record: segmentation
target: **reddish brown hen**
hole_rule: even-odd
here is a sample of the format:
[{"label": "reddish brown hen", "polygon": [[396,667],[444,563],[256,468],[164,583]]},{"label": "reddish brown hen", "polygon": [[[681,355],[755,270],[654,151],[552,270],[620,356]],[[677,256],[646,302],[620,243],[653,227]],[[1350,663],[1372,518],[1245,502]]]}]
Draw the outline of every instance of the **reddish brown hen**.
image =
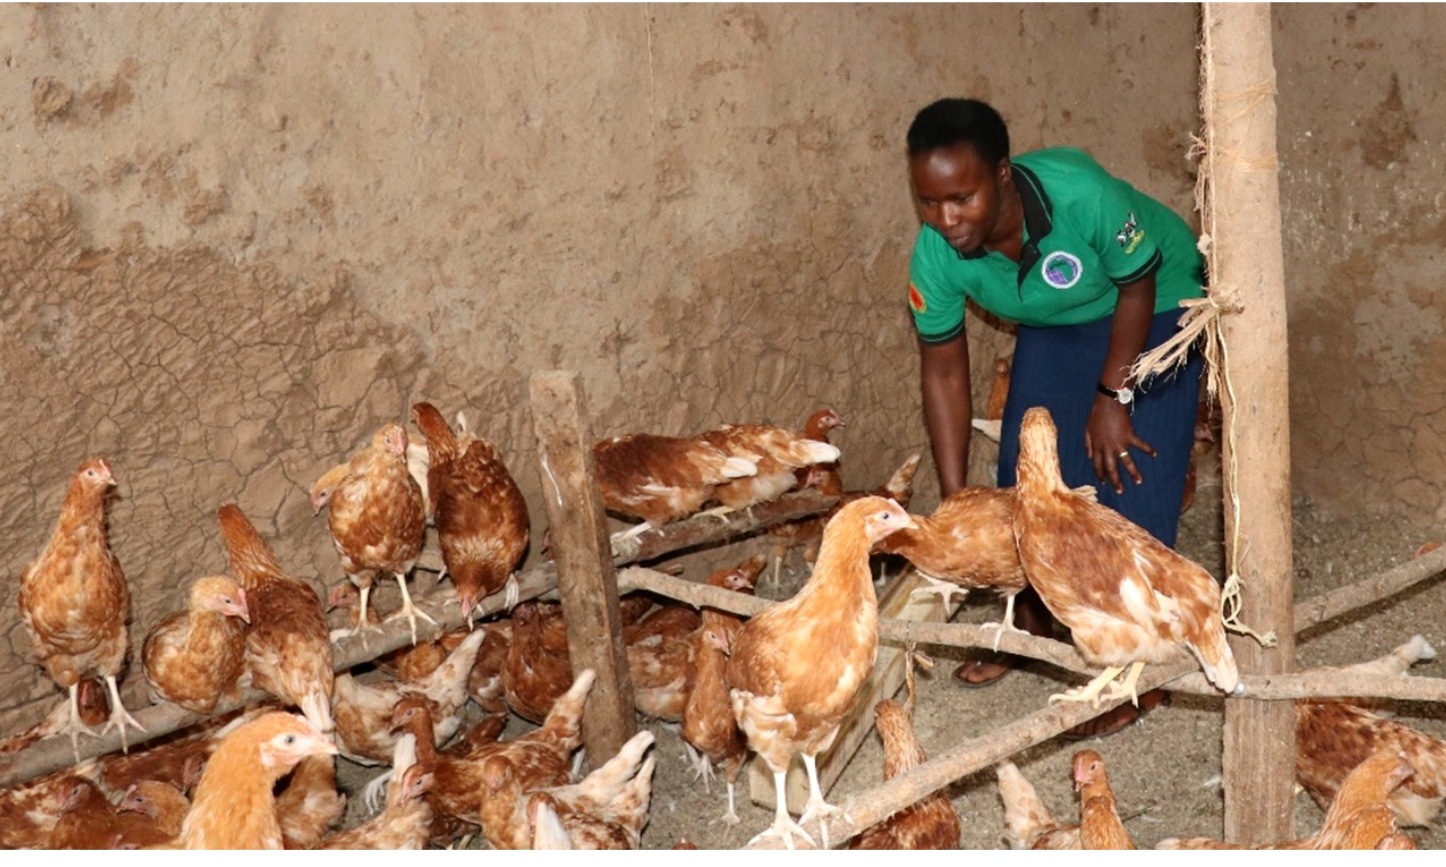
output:
[{"label": "reddish brown hen", "polygon": [[753,461],[757,467],[755,473],[721,482],[714,489],[712,495],[723,507],[720,511],[743,509],[753,505],[772,501],[798,485],[797,470],[819,464],[837,463],[840,454],[839,449],[831,444],[806,438],[802,433],[771,425],[757,424],[737,424],[702,433],[698,437],[736,458]]},{"label": "reddish brown hen", "polygon": [[1075,646],[1089,662],[1105,669],[1086,686],[1049,698],[1098,704],[1100,693],[1128,667],[1124,682],[1113,685],[1107,699],[1128,696],[1138,705],[1135,685],[1145,664],[1172,661],[1183,648],[1193,653],[1210,682],[1226,694],[1239,694],[1239,674],[1222,627],[1220,587],[1205,569],[1170,549],[1118,513],[1066,487],[1060,475],[1057,431],[1049,412],[1041,406],[1026,410],[1021,429],[1014,525],[1020,558],[1029,580],[1053,615],[1070,629]]},{"label": "reddish brown hen", "polygon": [[22,571],[18,605],[37,659],[59,686],[69,691],[71,711],[69,722],[55,734],[69,734],[78,760],[78,734],[95,735],[79,718],[78,691],[80,680],[93,675],[103,677],[110,693],[111,715],[105,729],[118,726],[124,749],[128,748],[126,726],[145,731],[125,709],[119,698],[117,679],[127,653],[128,588],[120,564],[108,545],[105,509],[106,496],[116,483],[107,461],[97,458],[84,462],[71,478],[58,521],[44,549]]},{"label": "reddish brown hen", "polygon": [[[957,849],[960,841],[961,827],[957,812],[946,794],[941,790],[934,792],[867,829],[851,841],[850,849],[901,849],[906,850]],[[883,780],[887,781],[924,763],[928,758],[916,738],[910,712],[894,700],[883,700],[875,706],[876,725],[883,744],[884,758]]]},{"label": "reddish brown hen", "polygon": [[271,712],[245,724],[226,736],[208,761],[193,798],[193,806],[183,823],[179,846],[186,849],[283,849],[282,830],[277,818],[273,787],[278,780],[309,755],[333,756],[336,749],[330,738],[316,729],[307,719],[290,713]]},{"label": "reddish brown hen", "polygon": [[594,471],[603,503],[607,509],[620,515],[641,519],[643,523],[613,536],[614,544],[631,539],[643,532],[692,515],[713,497],[716,486],[733,479],[757,474],[757,460],[736,458],[700,438],[678,438],[638,432],[602,440],[593,446]]},{"label": "reddish brown hen", "polygon": [[[585,850],[635,850],[639,848],[641,831],[648,821],[656,757],[647,752],[655,737],[645,730],[637,733],[620,749],[618,754],[576,784],[545,789],[530,795],[525,810],[529,826],[533,831],[532,849],[559,848]],[[543,810],[550,810],[556,818],[541,818]]]},{"label": "reddish brown hen", "polygon": [[506,588],[505,607],[510,610],[517,603],[518,587],[514,574],[527,548],[529,536],[529,514],[525,498],[494,446],[478,436],[460,442],[439,411],[431,403],[419,402],[412,406],[413,421],[423,433],[429,453],[428,482],[431,509],[447,573],[453,581],[464,618],[470,620],[471,614],[482,599]]},{"label": "reddish brown hen", "polygon": [[429,615],[413,606],[405,583],[424,544],[427,513],[425,495],[407,468],[408,436],[400,425],[389,423],[378,430],[367,447],[347,461],[348,473],[331,491],[327,524],[346,576],[361,590],[359,623],[352,632],[364,632],[369,628],[366,615],[369,592],[378,574],[392,574],[398,582],[404,604],[397,616],[407,617],[415,645],[417,616],[435,623]]},{"label": "reddish brown hen", "polygon": [[334,678],[334,656],[321,603],[313,588],[286,575],[265,541],[235,503],[220,506],[217,515],[233,574],[246,592],[252,622],[246,638],[247,663],[252,675],[252,685],[298,707],[321,732],[333,730],[331,708]]},{"label": "reddish brown hen", "polygon": [[387,797],[385,809],[359,826],[325,837],[317,848],[333,850],[419,850],[425,847],[429,837],[432,820],[432,810],[425,797],[435,783],[435,777],[430,768],[417,762],[415,739],[411,734],[404,734],[397,739],[392,759],[393,773],[387,785]]},{"label": "reddish brown hen", "polygon": [[347,796],[337,791],[335,750],[329,753],[314,754],[303,757],[277,792],[275,806],[283,841],[283,848],[297,850],[310,849],[317,845],[332,826],[340,820],[345,811]]},{"label": "reddish brown hen", "polygon": [[147,780],[133,784],[127,789],[117,807],[119,812],[134,812],[145,816],[169,841],[178,838],[185,817],[190,809],[190,801],[181,789],[169,783],[159,781]]},{"label": "reddish brown hen", "polygon": [[1080,847],[1087,850],[1123,850],[1136,848],[1117,811],[1115,797],[1110,785],[1106,768],[1101,756],[1093,750],[1081,750],[1073,755],[1073,775],[1076,790],[1080,796]]},{"label": "reddish brown hen", "polygon": [[[817,779],[816,756],[831,747],[841,723],[873,669],[878,647],[878,605],[869,565],[870,547],[892,532],[915,525],[911,517],[896,503],[880,497],[867,497],[845,505],[827,524],[818,560],[809,579],[793,598],[771,607],[750,619],[733,639],[727,672],[734,714],[751,747],[774,772],[777,802],[774,823],[757,837],[778,836],[792,849],[795,837],[814,842],[787,814],[784,777],[795,753],[801,755],[809,776],[810,796],[801,823],[840,811],[825,801]],[[825,824],[823,846],[829,847]]]},{"label": "reddish brown hen", "polygon": [[502,673],[502,681],[507,705],[514,713],[534,723],[540,723],[547,715],[554,701],[567,690],[573,682],[565,622],[559,604],[530,601],[517,606],[512,613],[513,634]]},{"label": "reddish brown hen", "polygon": [[246,627],[250,617],[244,590],[233,580],[224,576],[208,576],[195,581],[190,591],[188,609],[171,614],[151,629],[143,643],[142,659],[153,700],[166,700],[200,714],[210,714],[223,696],[235,696],[238,692],[238,681],[245,668]]},{"label": "reddish brown hen", "polygon": [[[807,467],[802,467],[795,471],[799,488],[812,488],[827,496],[840,496],[844,489],[838,461],[813,464]],[[815,411],[806,421],[801,434],[808,440],[829,443],[830,431],[846,425],[834,409],[825,407]]]}]

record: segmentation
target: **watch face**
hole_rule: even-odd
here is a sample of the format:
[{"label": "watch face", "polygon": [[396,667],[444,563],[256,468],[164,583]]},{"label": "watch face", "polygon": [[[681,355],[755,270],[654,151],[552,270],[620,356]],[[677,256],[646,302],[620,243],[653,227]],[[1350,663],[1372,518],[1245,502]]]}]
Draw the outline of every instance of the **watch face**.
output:
[{"label": "watch face", "polygon": [[1133,402],[1134,396],[1133,389],[1126,387],[1118,390],[1118,399],[1121,404],[1129,404]]}]

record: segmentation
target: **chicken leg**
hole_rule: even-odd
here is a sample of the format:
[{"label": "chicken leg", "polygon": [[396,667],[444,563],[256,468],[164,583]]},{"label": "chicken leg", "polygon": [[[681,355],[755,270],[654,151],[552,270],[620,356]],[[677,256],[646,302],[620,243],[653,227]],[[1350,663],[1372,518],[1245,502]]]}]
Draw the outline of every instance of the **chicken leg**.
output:
[{"label": "chicken leg", "polygon": [[824,849],[830,848],[827,818],[836,814],[851,822],[853,820],[841,809],[827,803],[824,799],[818,777],[815,756],[805,753],[802,757],[807,773],[810,789],[810,795],[804,812],[799,819],[800,826],[814,819],[819,822],[820,832]]},{"label": "chicken leg", "polygon": [[[118,691],[117,681],[115,675],[106,675],[105,679],[108,689],[112,705],[112,713],[101,733],[103,735],[113,726],[119,729],[124,753],[128,753],[128,744],[125,728],[129,725],[142,733],[146,731],[126,710],[122,704]],[[72,712],[75,717],[75,722],[78,723],[77,687],[73,686],[71,690],[72,704]]]},{"label": "chicken leg", "polygon": [[793,821],[787,810],[787,796],[785,783],[787,768],[781,770],[774,770],[776,797],[775,819],[771,826],[760,833],[750,840],[750,845],[763,839],[774,837],[780,838],[789,850],[794,850],[794,835],[808,842],[810,847],[816,846],[812,837],[806,833],[800,825]]},{"label": "chicken leg", "polygon": [[1060,701],[1090,701],[1094,707],[1098,707],[1100,692],[1124,670],[1123,666],[1118,667],[1112,666],[1105,668],[1103,672],[1084,686],[1071,689],[1064,693],[1059,693],[1051,695],[1048,700],[1050,704]]},{"label": "chicken leg", "polygon": [[415,645],[417,641],[417,630],[416,621],[418,616],[436,626],[435,619],[413,604],[406,583],[405,572],[397,572],[395,576],[401,592],[403,605],[400,611],[388,618],[389,620],[401,617],[406,617],[410,623],[412,644]]},{"label": "chicken leg", "polygon": [[77,764],[81,761],[78,748],[78,736],[83,733],[91,737],[97,737],[96,733],[82,721],[79,712],[79,680],[68,687],[69,699],[69,722],[55,730],[52,734],[68,734],[72,742],[73,750]]},{"label": "chicken leg", "polygon": [[366,643],[365,632],[372,631],[382,631],[381,627],[369,624],[368,619],[368,612],[369,596],[371,589],[371,581],[362,581],[358,575],[348,575],[351,582],[358,588],[360,601],[357,623],[353,628],[334,630],[331,635],[332,640],[362,634],[363,647]]},{"label": "chicken leg", "polygon": [[1142,661],[1134,661],[1131,666],[1123,682],[1112,684],[1108,693],[1102,696],[1107,700],[1129,696],[1133,705],[1138,708],[1139,704],[1136,686],[1139,677],[1146,663]]}]

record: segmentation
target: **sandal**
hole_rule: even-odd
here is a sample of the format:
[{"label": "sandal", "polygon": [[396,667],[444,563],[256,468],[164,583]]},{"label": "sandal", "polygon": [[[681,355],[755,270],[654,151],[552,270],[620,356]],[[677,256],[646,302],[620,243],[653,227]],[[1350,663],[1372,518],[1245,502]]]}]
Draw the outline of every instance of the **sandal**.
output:
[{"label": "sandal", "polygon": [[1118,732],[1132,725],[1157,706],[1169,704],[1171,694],[1161,689],[1155,689],[1140,695],[1138,708],[1129,703],[1121,704],[1097,716],[1059,734],[1063,740],[1076,741],[1107,736]]},{"label": "sandal", "polygon": [[980,688],[993,684],[1014,669],[1013,658],[1007,655],[1000,654],[981,657],[963,662],[954,671],[953,676],[960,685],[969,688]]}]

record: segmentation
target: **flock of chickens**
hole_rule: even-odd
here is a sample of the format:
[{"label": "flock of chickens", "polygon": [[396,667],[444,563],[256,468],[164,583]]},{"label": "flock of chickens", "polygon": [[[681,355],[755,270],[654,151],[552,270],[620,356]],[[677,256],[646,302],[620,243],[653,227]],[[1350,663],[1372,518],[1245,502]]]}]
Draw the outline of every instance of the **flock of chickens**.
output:
[{"label": "flock of chickens", "polygon": [[[216,512],[231,572],[194,581],[187,606],[150,630],[139,655],[152,698],[208,715],[255,687],[275,701],[214,717],[195,730],[0,792],[0,846],[35,848],[420,848],[481,834],[493,848],[638,848],[648,814],[656,759],[646,730],[578,780],[581,719],[594,673],[572,671],[560,606],[518,599],[515,573],[529,545],[527,504],[496,449],[483,438],[453,430],[436,406],[418,402],[411,412],[424,449],[398,424],[383,425],[365,449],[320,477],[309,492],[318,514],[323,510],[347,581],[332,588],[327,606],[356,606],[351,634],[370,632],[369,595],[378,576],[397,580],[414,643],[376,660],[376,672],[336,674],[326,607],[310,586],[287,575],[266,541],[235,503]],[[829,434],[842,420],[825,408],[798,431],[760,424],[732,425],[687,438],[637,434],[603,440],[592,449],[598,489],[609,512],[642,521],[623,538],[699,513],[745,509],[803,485],[839,498],[829,515],[772,529],[777,545],[810,545],[811,575],[795,595],[750,618],[637,596],[621,600],[629,667],[639,713],[679,725],[705,785],[718,767],[729,791],[723,821],[737,824],[735,784],[748,753],[756,753],[775,775],[775,821],[754,838],[829,847],[826,822],[817,841],[804,826],[842,812],[824,800],[815,760],[832,745],[874,667],[879,638],[871,554],[900,554],[944,591],[995,588],[1010,598],[1030,583],[1102,674],[1050,701],[1132,697],[1142,667],[1190,653],[1222,693],[1240,694],[1239,678],[1221,624],[1219,587],[1207,572],[1060,480],[1055,427],[1043,408],[1025,415],[1017,488],[960,490],[927,516],[906,512],[917,455],[876,492],[844,492]],[[141,729],[121,703],[117,682],[127,654],[127,582],[106,540],[105,499],[114,479],[105,460],[93,459],[74,473],[52,537],[21,575],[20,608],[39,662],[69,697],[42,725],[0,747],[12,751],[42,735],[68,735],[79,759],[78,737],[96,727]],[[1418,756],[1446,755],[1446,747],[1354,704],[1302,702],[1302,755],[1318,744],[1305,784],[1324,803],[1375,793],[1381,841],[1403,842],[1395,823],[1428,821],[1440,807],[1445,765],[1427,766]],[[1086,750],[1075,758],[1082,819],[1072,834],[1053,820],[1011,764],[998,768],[1012,845],[1029,848],[1128,847],[1100,756]],[[935,793],[853,838],[855,848],[955,848],[960,819],[943,793]],[[431,525],[468,627],[419,644],[415,620],[432,618],[409,598],[406,581],[421,552]],[[875,709],[888,779],[924,761],[905,706],[884,700]],[[366,794],[372,818],[346,831],[333,830],[347,805],[335,782],[335,756],[390,768]],[[712,586],[749,594],[767,565],[760,555],[709,576]],[[808,772],[810,799],[796,822],[786,809],[784,776],[796,755]],[[500,592],[511,615],[472,624],[479,602]],[[499,741],[511,713],[539,726],[520,737]],[[1399,790],[1415,793],[1407,809],[1385,800]]]}]

